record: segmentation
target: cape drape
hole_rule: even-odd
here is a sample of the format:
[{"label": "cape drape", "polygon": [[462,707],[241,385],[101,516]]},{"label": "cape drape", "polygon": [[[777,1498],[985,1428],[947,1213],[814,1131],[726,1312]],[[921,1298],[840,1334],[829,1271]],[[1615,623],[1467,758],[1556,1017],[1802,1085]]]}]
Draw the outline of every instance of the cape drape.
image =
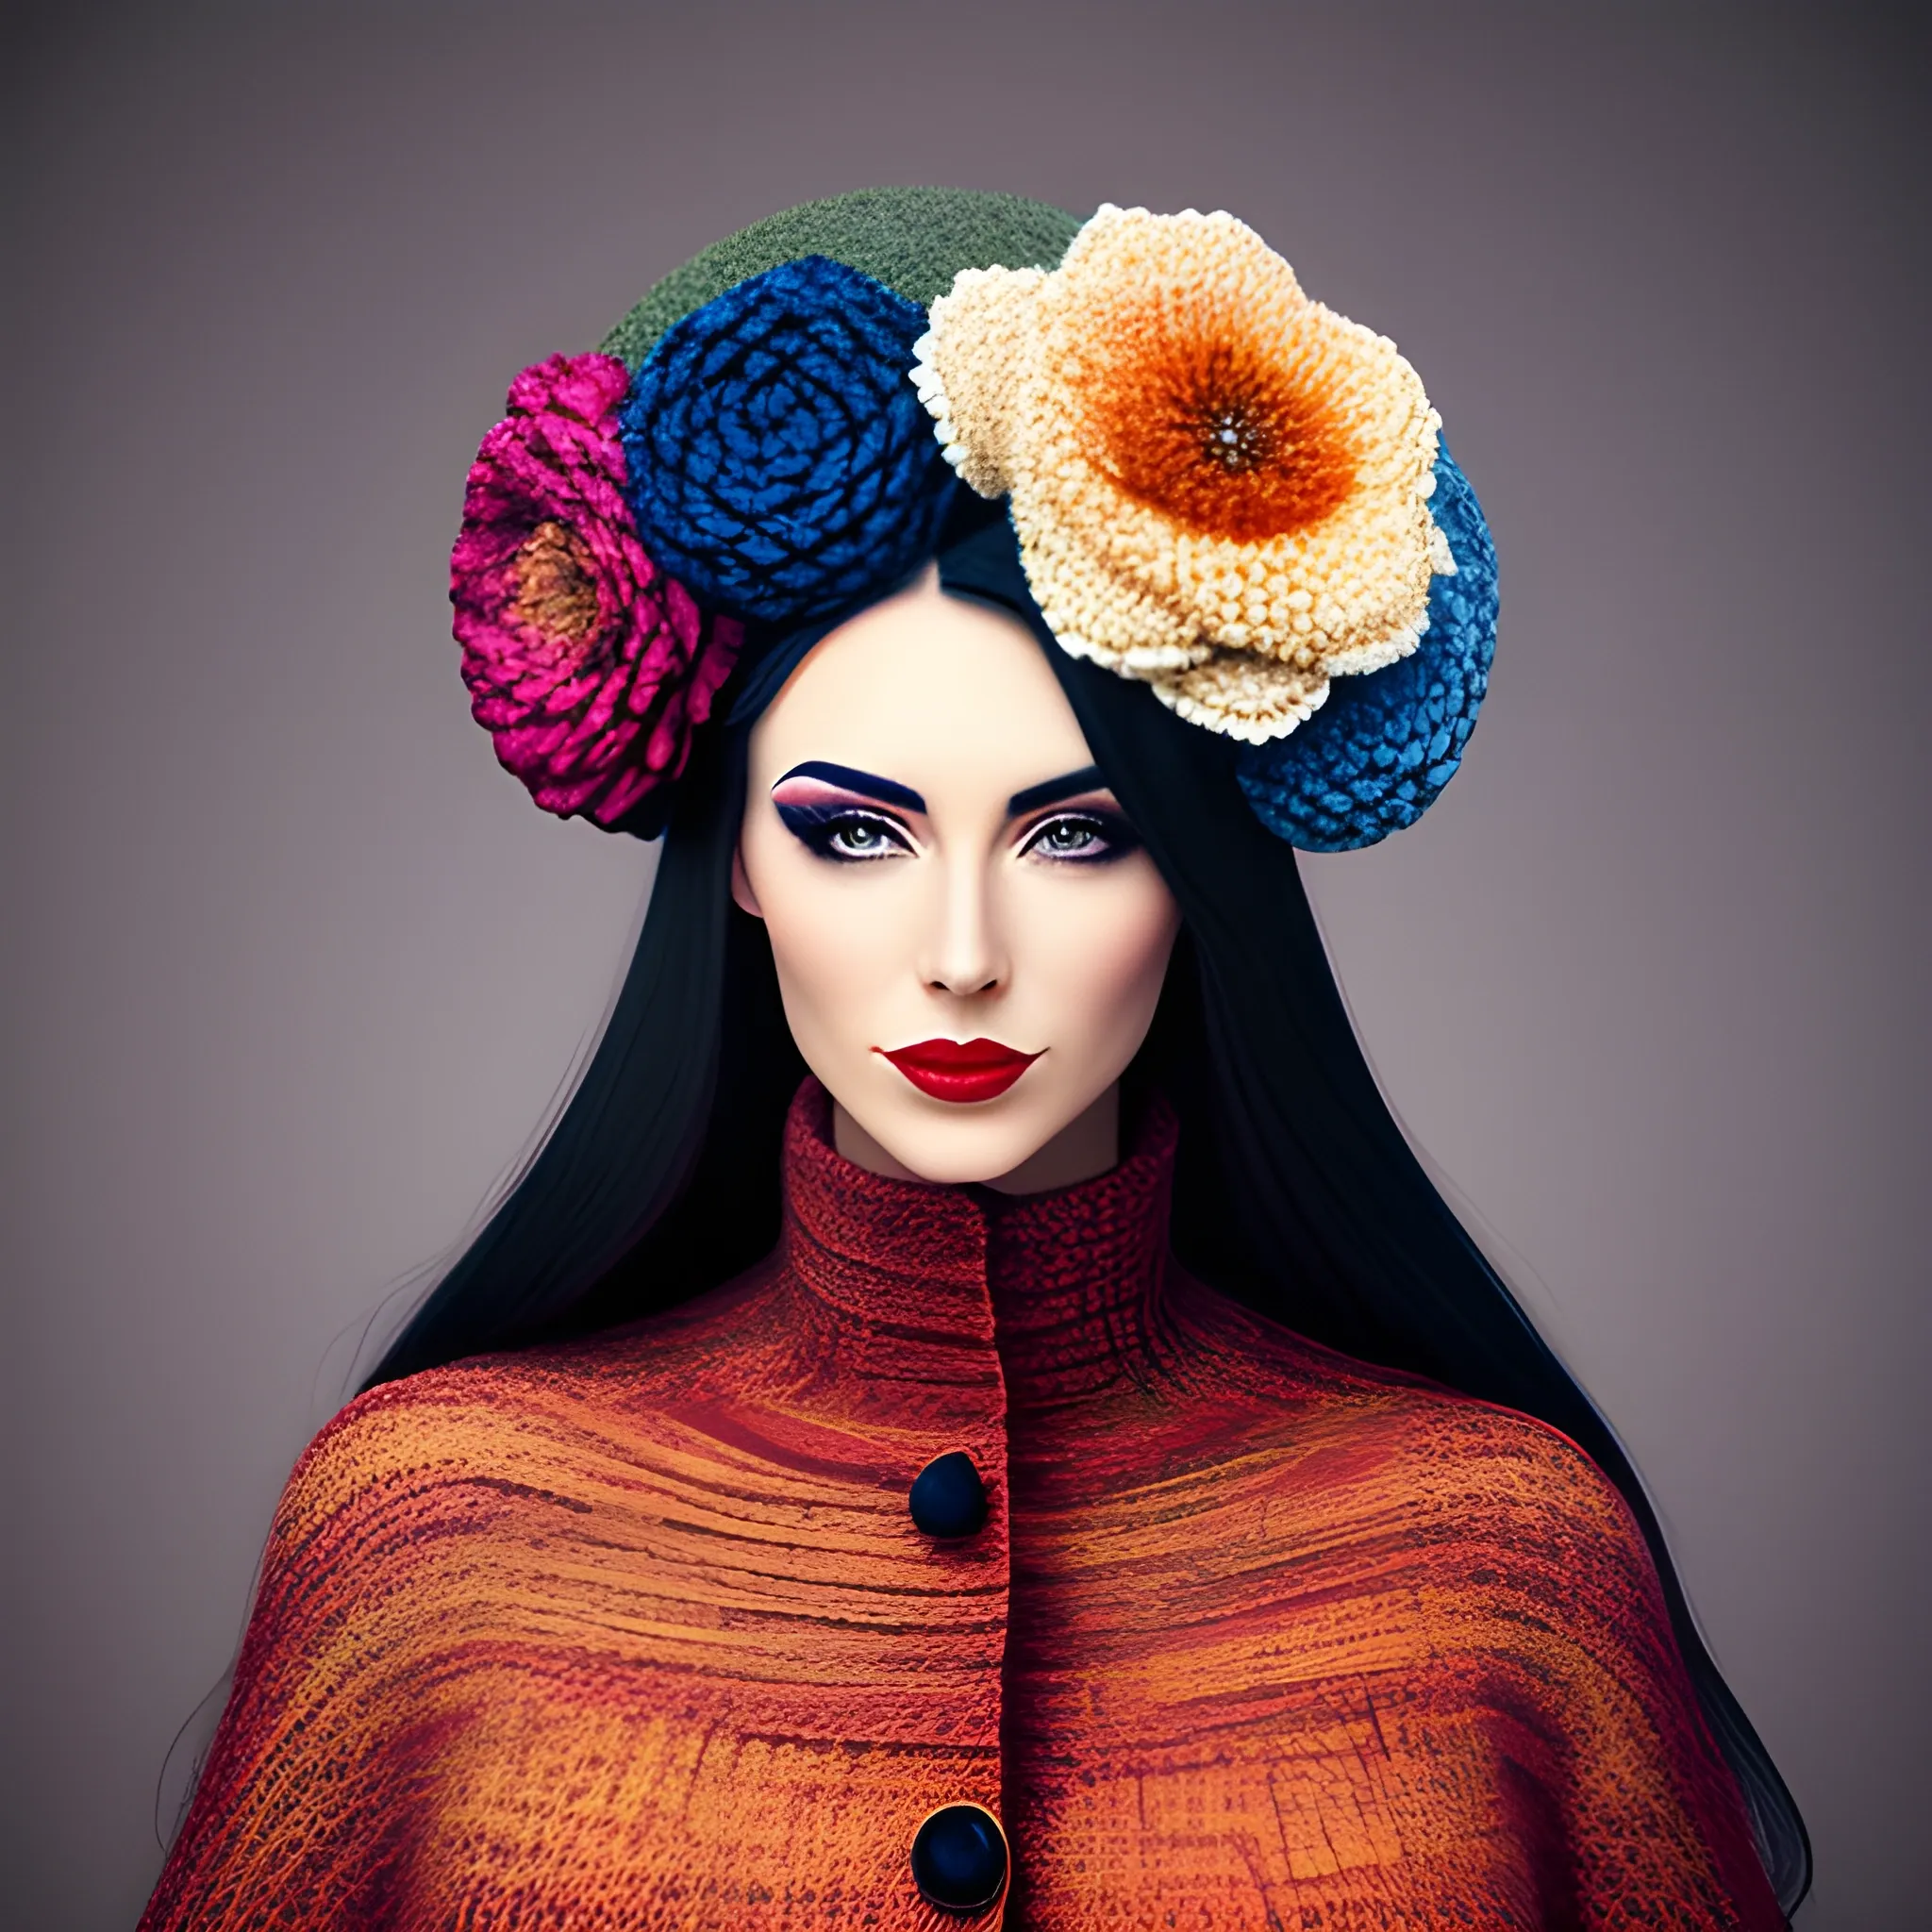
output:
[{"label": "cape drape", "polygon": [[[1574,1444],[1540,1422],[1309,1344],[1187,1277],[1167,1253],[1174,1116],[1153,1101],[1127,1160],[1093,1182],[1020,1201],[865,1174],[833,1151],[826,1095],[808,1081],[788,1122],[785,1237],[764,1266],[690,1305],[584,1342],[467,1361],[376,1388],[343,1410],[302,1457],[278,1509],[236,1683],[192,1809],[142,1924],[147,1930],[482,1925],[682,1928],[1259,1926],[1781,1927],[1732,1779],[1700,1719],[1643,1540],[1619,1493]],[[927,1814],[961,1803],[993,1812],[1012,1846],[1006,1899],[962,1920],[920,1898],[908,1849]],[[990,1507],[976,1534],[935,1542],[910,1518],[908,1488],[930,1458],[961,1450],[977,1465]]]}]

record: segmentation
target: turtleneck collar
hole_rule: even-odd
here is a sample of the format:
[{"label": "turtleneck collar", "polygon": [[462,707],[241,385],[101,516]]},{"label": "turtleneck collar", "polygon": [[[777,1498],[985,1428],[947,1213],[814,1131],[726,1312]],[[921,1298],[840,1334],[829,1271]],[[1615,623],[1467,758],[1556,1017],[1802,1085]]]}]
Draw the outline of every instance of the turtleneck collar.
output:
[{"label": "turtleneck collar", "polygon": [[1015,1408],[1048,1406],[1105,1389],[1133,1370],[1154,1337],[1166,1248],[1177,1122],[1166,1101],[1153,1096],[1133,1127],[1132,1143],[1117,1166],[1090,1181],[1035,1195],[1009,1198],[987,1188],[901,1181],[875,1174],[842,1158],[833,1144],[831,1097],[816,1079],[808,1079],[793,1102],[785,1131],[786,1256],[802,1288],[864,1369],[893,1374],[908,1354],[981,1355]]}]

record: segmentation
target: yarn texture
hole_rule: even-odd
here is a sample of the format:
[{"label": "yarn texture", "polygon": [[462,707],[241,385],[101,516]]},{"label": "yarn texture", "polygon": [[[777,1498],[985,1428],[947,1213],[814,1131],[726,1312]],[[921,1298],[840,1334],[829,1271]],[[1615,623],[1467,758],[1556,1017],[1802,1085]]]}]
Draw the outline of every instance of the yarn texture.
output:
[{"label": "yarn texture", "polygon": [[1103,206],[1054,270],[966,269],[934,308],[913,376],[958,474],[983,495],[1008,494],[1033,594],[1064,649],[1150,683],[1188,721],[1250,743],[1287,737],[1326,699],[1331,677],[1370,674],[1413,652],[1422,633],[1432,575],[1454,568],[1427,506],[1439,422],[1414,372],[1391,342],[1306,297],[1287,262],[1227,213],[1165,215]]},{"label": "yarn texture", "polygon": [[[1093,1932],[1127,1926],[1495,1927],[1782,1932],[1733,1781],[1703,1726],[1641,1536],[1618,1493],[1577,1449],[1540,1423],[1309,1345],[1181,1274],[1166,1249],[1174,1119],[1156,1105],[1122,1166],[1081,1186],[1006,1204],[864,1174],[834,1152],[828,1096],[808,1082],[787,1127],[788,1231],[767,1265],[678,1310],[581,1344],[460,1363],[372,1391],[328,1426],[298,1465],[276,1515],[233,1694],[143,1932],[537,1926],[673,1932],[997,1927],[1002,1909],[952,1918],[918,1897],[909,1855],[920,1824],[939,1807],[977,1804],[1001,1821],[1012,1850],[1005,1925]],[[986,1526],[956,1543],[923,1537],[907,1507],[910,1482],[936,1453],[969,1453],[989,1490]]]},{"label": "yarn texture", "polygon": [[558,357],[517,378],[509,412],[478,452],[451,570],[474,713],[542,808],[650,837],[665,824],[672,788],[731,670],[738,716],[829,628],[900,585],[975,515],[1009,515],[1031,596],[1058,647],[1149,686],[1183,720],[1240,743],[1240,784],[1263,824],[1306,850],[1351,850],[1413,823],[1455,773],[1487,688],[1497,608],[1495,554],[1469,483],[1440,450],[1438,414],[1394,344],[1307,297],[1288,263],[1233,216],[1103,207],[1089,222],[1020,197],[911,188],[870,191],[791,208],[710,247],[656,286],[591,357]]},{"label": "yarn texture", "polygon": [[692,730],[704,723],[736,657],[742,629],[730,618],[708,617],[640,545],[624,497],[625,469],[614,413],[628,383],[622,362],[595,355],[553,358],[520,374],[509,390],[507,417],[486,435],[467,482],[462,525],[450,560],[450,593],[474,717],[490,732],[498,758],[544,810],[648,836],[659,828],[668,787],[686,768]]},{"label": "yarn texture", "polygon": [[1474,492],[1444,447],[1437,457],[1431,509],[1454,558],[1456,572],[1434,577],[1425,631],[1415,654],[1371,676],[1338,679],[1324,708],[1291,739],[1241,750],[1238,777],[1253,809],[1270,830],[1303,850],[1329,853],[1364,847],[1416,822],[1455,774],[1486,693],[1499,610],[1495,552]]},{"label": "yarn texture", "polygon": [[638,370],[621,414],[632,510],[641,542],[711,608],[770,624],[805,624],[892,588],[930,553],[956,486],[906,374],[925,317],[919,306],[857,270],[821,256],[807,256],[743,281],[672,325]]},{"label": "yarn texture", "polygon": [[934,187],[877,188],[805,203],[759,221],[707,248],[655,285],[599,345],[635,371],[672,324],[754,275],[808,255],[842,261],[924,309],[950,287],[960,268],[994,264],[1052,266],[1058,261],[1081,225],[1080,218],[1043,203],[1014,195]]}]

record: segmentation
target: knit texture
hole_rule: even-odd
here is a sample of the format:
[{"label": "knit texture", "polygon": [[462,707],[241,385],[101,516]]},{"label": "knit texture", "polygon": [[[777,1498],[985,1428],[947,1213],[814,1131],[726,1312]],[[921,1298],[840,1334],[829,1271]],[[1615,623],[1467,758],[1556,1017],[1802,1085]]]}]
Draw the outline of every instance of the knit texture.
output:
[{"label": "knit texture", "polygon": [[1437,457],[1431,511],[1457,569],[1433,578],[1423,641],[1414,654],[1368,676],[1338,678],[1323,709],[1289,740],[1242,749],[1238,779],[1258,819],[1272,831],[1304,851],[1329,852],[1362,848],[1416,822],[1455,774],[1486,693],[1496,636],[1498,588],[1495,552],[1477,498],[1445,448]]},{"label": "knit texture", "polygon": [[625,473],[616,411],[628,385],[623,365],[611,357],[556,357],[522,372],[509,388],[507,417],[486,434],[467,483],[462,525],[451,558],[450,593],[474,717],[491,732],[497,756],[544,810],[653,838],[663,827],[669,789],[685,769],[693,730],[702,724],[737,656],[742,628],[733,620],[705,613],[640,545],[625,498]]},{"label": "knit texture", "polygon": [[[808,1083],[788,1126],[788,1224],[779,1251],[755,1274],[668,1316],[575,1346],[467,1362],[378,1389],[345,1409],[304,1456],[278,1509],[235,1687],[194,1803],[142,1924],[151,1932],[279,1927],[884,1928],[1779,1928],[1731,1779],[1701,1724],[1641,1538],[1618,1494],[1574,1446],[1536,1422],[1318,1350],[1183,1276],[1165,1252],[1173,1117],[1153,1108],[1131,1158],[1093,1183],[1017,1203],[866,1175],[832,1151],[826,1096]],[[992,1810],[1011,1839],[1014,1876],[1003,1907],[959,1921],[918,1899],[908,1857],[922,1819],[956,1802]],[[921,1537],[906,1507],[914,1474],[946,1450],[970,1453],[991,1492],[986,1528],[958,1544]]]},{"label": "knit texture", "polygon": [[621,412],[630,506],[643,548],[711,608],[774,625],[806,624],[890,591],[930,554],[957,485],[907,374],[925,311],[877,281],[824,256],[808,256],[745,280],[671,326],[636,375]]},{"label": "knit texture", "polygon": [[1034,595],[1065,650],[1146,680],[1188,722],[1254,744],[1287,738],[1323,704],[1331,676],[1369,674],[1415,649],[1433,572],[1448,566],[1426,503],[1439,422],[1418,376],[1391,341],[1308,299],[1287,261],[1228,213],[1163,215],[1104,204],[1051,273],[1011,268],[966,272],[935,306],[912,378],[961,477],[986,496],[1008,495]]},{"label": "knit texture", "polygon": [[950,288],[958,272],[966,267],[1055,265],[1080,226],[1080,219],[1050,206],[1014,195],[934,187],[870,189],[803,204],[760,221],[713,244],[656,284],[599,346],[635,370],[672,324],[750,276],[808,255],[821,255],[858,270],[924,308]]}]

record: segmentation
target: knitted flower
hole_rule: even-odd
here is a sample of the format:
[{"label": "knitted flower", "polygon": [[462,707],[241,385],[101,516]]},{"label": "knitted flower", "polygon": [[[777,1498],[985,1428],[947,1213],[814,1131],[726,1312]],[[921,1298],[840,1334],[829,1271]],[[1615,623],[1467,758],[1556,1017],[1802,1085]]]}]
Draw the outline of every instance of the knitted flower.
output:
[{"label": "knitted flower", "polygon": [[1498,607],[1496,558],[1487,525],[1471,485],[1443,446],[1438,453],[1432,511],[1455,557],[1456,572],[1433,581],[1425,634],[1414,654],[1372,676],[1342,679],[1318,716],[1289,739],[1242,746],[1238,758],[1238,780],[1255,813],[1271,831],[1305,851],[1336,852],[1370,845],[1420,819],[1456,771],[1485,695],[1494,645]]},{"label": "knitted flower", "polygon": [[1287,736],[1326,699],[1331,676],[1374,671],[1414,651],[1425,625],[1431,575],[1455,567],[1428,509],[1439,422],[1414,372],[1388,341],[1307,299],[1286,262],[1229,214],[1162,216],[1106,206],[1081,230],[1057,271],[965,270],[934,307],[912,376],[951,463],[984,496],[1008,492],[1030,585],[1055,635],[1069,651],[1152,682],[1161,698],[1189,720],[1255,744]]},{"label": "knitted flower", "polygon": [[805,256],[742,281],[671,325],[639,368],[621,422],[630,475],[628,497],[642,542],[709,607],[774,624],[801,624],[832,614],[892,587],[929,555],[955,485],[906,375],[926,317],[917,305],[857,270],[821,256]]},{"label": "knitted flower", "polygon": [[625,469],[614,412],[628,385],[625,365],[611,357],[555,357],[522,373],[510,387],[508,416],[486,435],[469,476],[461,528],[451,559],[451,595],[474,717],[491,733],[498,758],[546,810],[650,836],[662,826],[665,787],[685,769],[692,729],[704,722],[736,656],[742,631],[731,619],[707,619],[685,589],[658,567],[638,541],[623,495]]}]

